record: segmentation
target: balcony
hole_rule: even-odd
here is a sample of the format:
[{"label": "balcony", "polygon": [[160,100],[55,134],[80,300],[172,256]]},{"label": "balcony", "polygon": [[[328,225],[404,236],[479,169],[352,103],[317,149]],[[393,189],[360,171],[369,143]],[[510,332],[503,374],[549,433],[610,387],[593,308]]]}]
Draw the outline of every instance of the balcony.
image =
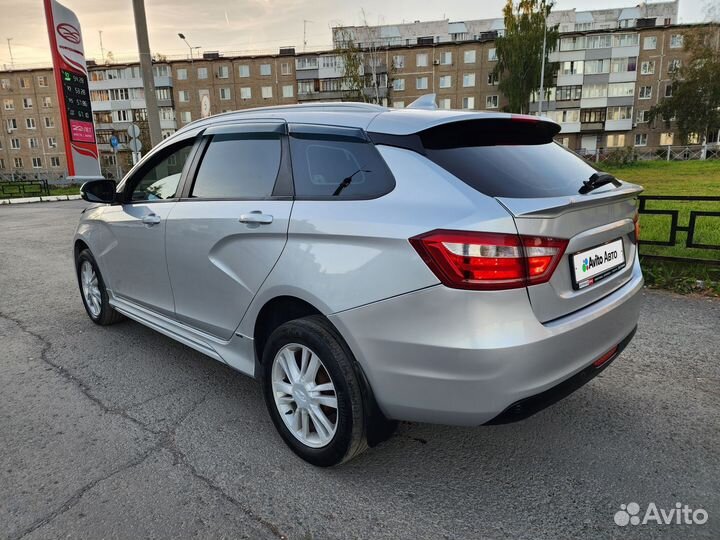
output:
[{"label": "balcony", "polygon": [[582,122],[580,126],[580,132],[599,132],[604,131],[605,122],[600,121],[598,122]]}]

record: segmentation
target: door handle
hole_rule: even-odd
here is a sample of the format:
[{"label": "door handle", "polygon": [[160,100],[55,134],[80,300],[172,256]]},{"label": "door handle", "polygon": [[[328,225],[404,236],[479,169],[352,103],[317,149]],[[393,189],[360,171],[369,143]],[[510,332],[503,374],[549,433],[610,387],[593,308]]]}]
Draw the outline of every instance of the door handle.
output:
[{"label": "door handle", "polygon": [[152,213],[153,214],[148,214],[143,217],[142,220],[143,223],[150,226],[155,225],[160,223],[161,219],[159,215]]},{"label": "door handle", "polygon": [[239,222],[249,224],[271,224],[273,221],[273,215],[264,214],[257,210],[251,212],[247,214],[242,214],[239,219]]}]

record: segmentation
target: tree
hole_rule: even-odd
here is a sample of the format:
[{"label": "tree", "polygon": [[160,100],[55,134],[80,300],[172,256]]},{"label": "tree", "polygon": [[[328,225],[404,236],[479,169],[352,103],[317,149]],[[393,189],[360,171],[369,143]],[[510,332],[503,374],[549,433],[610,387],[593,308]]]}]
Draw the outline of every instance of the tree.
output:
[{"label": "tree", "polygon": [[671,73],[672,95],[663,99],[649,111],[649,118],[651,122],[661,117],[669,129],[671,120],[677,121],[677,128],[682,144],[687,144],[690,138],[702,139],[704,159],[706,149],[708,132],[712,129],[720,127],[720,28],[711,25],[695,29],[684,34],[684,48],[689,54],[689,61]]},{"label": "tree", "polygon": [[[509,108],[510,112],[528,113],[531,94],[539,89],[543,60],[542,51],[546,28],[546,21],[554,4],[554,0],[520,0],[516,5],[512,0],[508,0],[503,10],[505,30],[504,35],[496,38],[496,52],[498,61],[493,73],[499,78],[499,90],[509,99]],[[547,57],[556,47],[559,37],[557,26],[547,29],[545,59],[545,79],[546,87],[551,85],[552,78],[558,67],[548,62]]]},{"label": "tree", "polygon": [[339,41],[340,43],[336,50],[336,53],[342,63],[343,83],[343,88],[347,89],[349,100],[360,101],[367,101],[364,91],[365,84],[364,63],[363,53],[355,43],[352,34],[346,29],[342,29]]}]

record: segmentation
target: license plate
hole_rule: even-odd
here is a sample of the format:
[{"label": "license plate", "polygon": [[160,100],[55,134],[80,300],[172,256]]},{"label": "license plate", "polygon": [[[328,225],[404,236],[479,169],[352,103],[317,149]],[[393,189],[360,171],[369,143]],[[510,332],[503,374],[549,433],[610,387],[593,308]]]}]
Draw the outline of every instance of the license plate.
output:
[{"label": "license plate", "polygon": [[624,268],[626,264],[622,239],[618,239],[571,255],[571,264],[573,283],[573,288],[577,290],[585,288],[592,285],[618,271]]}]

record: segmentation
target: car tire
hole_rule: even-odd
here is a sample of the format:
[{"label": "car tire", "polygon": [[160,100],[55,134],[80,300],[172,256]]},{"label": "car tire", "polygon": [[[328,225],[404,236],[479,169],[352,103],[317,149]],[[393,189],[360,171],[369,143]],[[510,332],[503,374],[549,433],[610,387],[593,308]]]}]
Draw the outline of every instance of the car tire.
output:
[{"label": "car tire", "polygon": [[[80,252],[76,260],[76,271],[83,304],[88,315],[94,323],[102,326],[111,325],[126,318],[114,309],[110,304],[108,294],[101,274],[97,264],[91,252],[87,249]],[[88,272],[92,272],[92,277],[88,278]],[[92,282],[87,284],[86,280]]]},{"label": "car tire", "polygon": [[[301,458],[315,466],[328,467],[349,461],[367,449],[366,422],[362,389],[352,353],[334,328],[321,316],[309,316],[282,324],[271,334],[263,351],[262,366],[262,378],[265,401],[272,420],[286,444]],[[330,424],[334,424],[334,433],[330,436],[326,423],[318,420],[318,407]],[[287,372],[293,370],[289,363],[294,360],[297,371],[294,384]],[[312,375],[313,356],[321,364]],[[333,394],[336,398],[334,410],[322,403],[332,403]],[[311,388],[327,388],[331,385],[334,389],[314,392]],[[300,376],[305,366],[307,379]],[[297,388],[291,392],[288,388]]]}]

